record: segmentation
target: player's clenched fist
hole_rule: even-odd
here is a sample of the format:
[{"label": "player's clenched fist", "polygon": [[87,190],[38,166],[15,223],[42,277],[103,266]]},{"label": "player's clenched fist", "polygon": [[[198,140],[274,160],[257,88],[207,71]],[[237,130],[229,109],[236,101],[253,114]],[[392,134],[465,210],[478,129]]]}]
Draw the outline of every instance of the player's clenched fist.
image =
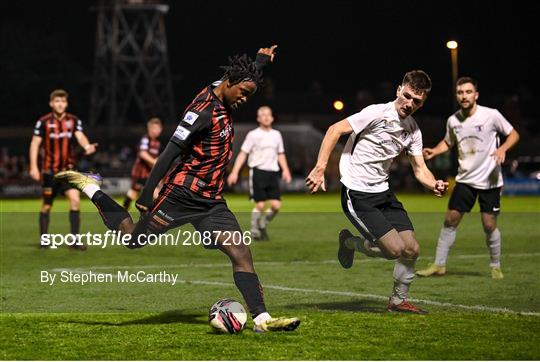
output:
[{"label": "player's clenched fist", "polygon": [[266,55],[270,57],[270,61],[273,62],[275,55],[275,50],[277,47],[277,45],[272,45],[271,47],[267,48],[260,48],[258,52],[258,54],[262,54]]},{"label": "player's clenched fist", "polygon": [[424,148],[422,152],[425,160],[429,160],[432,159],[435,155],[434,149],[430,148]]},{"label": "player's clenched fist", "polygon": [[434,194],[438,197],[442,197],[447,190],[448,188],[449,183],[442,180],[437,180],[433,189]]}]

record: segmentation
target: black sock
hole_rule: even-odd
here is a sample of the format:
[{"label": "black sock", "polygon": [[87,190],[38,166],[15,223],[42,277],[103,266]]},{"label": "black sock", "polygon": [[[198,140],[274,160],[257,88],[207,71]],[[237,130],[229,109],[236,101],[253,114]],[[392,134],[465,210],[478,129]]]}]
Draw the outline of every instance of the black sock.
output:
[{"label": "black sock", "polygon": [[253,318],[262,313],[266,312],[266,308],[264,303],[264,299],[262,287],[256,274],[247,272],[234,272],[233,275],[235,283],[237,287],[240,291],[243,296],[245,301],[248,306],[249,311],[252,315]]},{"label": "black sock", "polygon": [[132,200],[127,196],[126,196],[123,203],[123,206],[125,210],[129,210],[130,205]]},{"label": "black sock", "polygon": [[40,212],[39,217],[39,225],[40,235],[46,234],[48,230],[49,222],[49,212]]},{"label": "black sock", "polygon": [[70,230],[71,234],[79,234],[80,228],[80,211],[78,210],[70,210],[69,216],[70,226]]},{"label": "black sock", "polygon": [[127,218],[131,218],[128,212],[111,198],[100,190],[96,191],[91,200],[96,206],[105,224],[109,229],[113,230],[117,230],[120,223]]}]

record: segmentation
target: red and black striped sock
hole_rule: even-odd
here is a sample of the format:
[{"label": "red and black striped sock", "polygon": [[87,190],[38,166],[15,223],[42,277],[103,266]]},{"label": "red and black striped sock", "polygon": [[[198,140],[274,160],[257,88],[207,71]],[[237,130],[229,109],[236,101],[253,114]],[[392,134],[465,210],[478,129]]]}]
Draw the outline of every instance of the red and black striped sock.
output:
[{"label": "red and black striped sock", "polygon": [[244,299],[253,318],[262,313],[266,312],[266,308],[264,303],[264,299],[263,290],[258,278],[257,274],[253,273],[245,272],[234,272],[233,275],[234,280],[237,287],[240,291],[244,298]]}]

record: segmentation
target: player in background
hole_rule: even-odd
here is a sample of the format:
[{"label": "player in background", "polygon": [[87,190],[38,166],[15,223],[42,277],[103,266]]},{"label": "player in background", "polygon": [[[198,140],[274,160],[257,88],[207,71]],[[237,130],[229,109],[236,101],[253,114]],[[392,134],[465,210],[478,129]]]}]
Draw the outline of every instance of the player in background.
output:
[{"label": "player in background", "polygon": [[[78,235],[80,226],[80,195],[79,191],[64,184],[60,184],[54,180],[54,174],[61,171],[75,169],[76,163],[73,144],[75,140],[85,151],[86,156],[96,152],[97,143],[90,143],[83,131],[82,121],[76,116],[66,112],[68,105],[68,93],[60,88],[51,92],[49,102],[51,112],[39,118],[35,125],[29,151],[29,173],[32,179],[42,183],[42,193],[43,201],[39,216],[39,230],[41,235],[48,232],[50,213],[55,198],[60,192],[68,198],[70,210],[69,215],[70,233]],[[41,171],[38,165],[38,159],[40,148],[44,149],[44,154],[41,164]],[[79,247],[74,244],[73,248],[84,250],[85,246]]]},{"label": "player in background", "polygon": [[[445,137],[433,148],[425,148],[423,152],[425,160],[429,160],[448,151],[455,145],[457,146],[459,167],[455,185],[448,206],[443,226],[440,233],[436,250],[435,262],[423,270],[417,271],[418,276],[444,275],[446,271],[446,263],[449,251],[456,239],[456,230],[464,214],[470,212],[478,197],[486,244],[490,254],[491,275],[493,279],[503,279],[500,261],[501,253],[501,234],[497,226],[497,216],[500,211],[500,197],[503,185],[501,166],[505,159],[507,151],[519,141],[519,134],[498,110],[476,104],[479,96],[477,81],[468,77],[463,77],[457,80],[456,95],[460,109],[448,118]],[[501,134],[508,137],[501,146],[499,138]]]},{"label": "player in background", "polygon": [[341,135],[350,135],[344,148],[340,161],[340,169],[342,188],[342,208],[349,220],[360,231],[360,236],[354,236],[347,230],[342,230],[339,235],[338,261],[346,270],[353,265],[355,249],[369,257],[379,257],[396,260],[393,274],[394,284],[387,308],[390,311],[422,314],[426,312],[408,301],[409,288],[414,278],[414,266],[419,254],[419,245],[415,235],[413,226],[403,206],[389,188],[388,181],[390,164],[403,150],[407,152],[416,178],[425,187],[439,197],[446,191],[448,184],[441,180],[436,180],[424,162],[422,154],[422,134],[412,115],[422,107],[431,89],[431,81],[428,75],[419,69],[406,73],[397,91],[395,100],[385,104],[374,104],[347,118],[332,125],[328,130],[322,142],[316,165],[306,179],[306,183],[312,193],[317,192],[320,188],[325,191],[324,173],[327,167],[329,157]]},{"label": "player in background", "polygon": [[[282,204],[279,183],[279,172],[281,167],[281,177],[285,183],[290,183],[292,179],[285,154],[282,136],[280,132],[272,128],[274,120],[271,107],[263,106],[257,110],[257,120],[259,127],[248,132],[227,181],[229,186],[237,183],[240,171],[247,159],[249,170],[249,182],[250,198],[256,203],[251,216],[251,232],[254,239],[268,240],[266,229],[268,224],[280,210]],[[266,210],[266,200],[270,206]]]},{"label": "player in background", "polygon": [[[246,55],[231,57],[222,78],[203,89],[186,109],[176,130],[155,164],[135,205],[144,214],[135,224],[128,212],[100,189],[100,179],[98,175],[68,171],[57,174],[56,179],[66,182],[84,192],[96,206],[105,224],[109,229],[132,235],[135,242],[131,247],[145,246],[137,243],[139,236],[149,234],[160,234],[190,222],[203,238],[206,247],[217,248],[228,256],[232,265],[234,282],[241,293],[253,318],[255,332],[278,331],[288,331],[296,329],[301,321],[296,318],[272,318],[266,309],[262,286],[255,271],[249,244],[234,215],[227,206],[222,194],[225,178],[226,167],[232,156],[232,145],[234,133],[232,118],[233,112],[248,101],[262,83],[262,68],[273,61],[275,46],[259,50],[255,62]],[[156,186],[166,173],[167,178],[158,198],[154,201],[152,195]]]},{"label": "player in background", "polygon": [[[132,201],[136,200],[145,184],[152,168],[156,162],[160,152],[160,142],[158,139],[162,132],[163,128],[162,121],[158,118],[151,118],[147,123],[147,130],[145,135],[141,139],[137,151],[137,158],[132,168],[131,172],[132,182],[131,188],[127,193],[123,205],[126,210],[128,210]],[[158,188],[157,187],[154,196],[157,197]]]}]

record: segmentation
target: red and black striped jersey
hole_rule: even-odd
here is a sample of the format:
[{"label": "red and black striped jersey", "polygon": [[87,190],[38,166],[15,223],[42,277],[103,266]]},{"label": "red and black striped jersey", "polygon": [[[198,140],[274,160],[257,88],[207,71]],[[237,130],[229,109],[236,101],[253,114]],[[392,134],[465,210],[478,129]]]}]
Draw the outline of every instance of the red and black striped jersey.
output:
[{"label": "red and black striped jersey", "polygon": [[170,141],[178,145],[185,151],[169,171],[166,182],[174,185],[187,187],[192,191],[206,198],[222,199],[222,193],[226,168],[232,156],[232,145],[234,134],[230,113],[212,90],[212,86],[209,86],[200,92],[186,109],[180,122]]},{"label": "red and black striped jersey", "polygon": [[74,168],[76,163],[73,144],[75,139],[74,134],[77,131],[83,131],[82,122],[79,118],[72,114],[68,113],[60,120],[55,117],[53,111],[39,118],[35,125],[33,134],[43,138],[41,145],[44,151],[44,155],[42,159],[42,172],[53,172],[55,173],[60,171]]},{"label": "red and black striped jersey", "polygon": [[137,153],[137,158],[132,168],[131,174],[132,178],[143,179],[148,177],[152,168],[152,166],[142,159],[139,155],[141,151],[146,151],[153,157],[158,158],[160,151],[160,141],[156,139],[151,139],[146,133],[141,139],[138,146]]}]

